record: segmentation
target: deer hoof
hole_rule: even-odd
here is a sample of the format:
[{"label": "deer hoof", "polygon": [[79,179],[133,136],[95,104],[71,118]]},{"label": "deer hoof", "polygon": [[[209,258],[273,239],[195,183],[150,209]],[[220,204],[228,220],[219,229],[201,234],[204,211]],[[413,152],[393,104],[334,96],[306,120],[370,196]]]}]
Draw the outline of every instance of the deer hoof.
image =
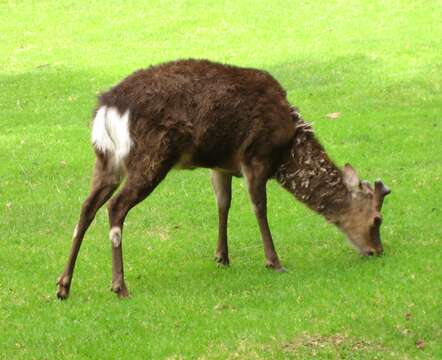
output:
[{"label": "deer hoof", "polygon": [[129,297],[129,293],[127,288],[125,284],[123,283],[121,284],[116,284],[112,285],[111,291],[115,293],[116,293],[119,298],[125,298]]},{"label": "deer hoof", "polygon": [[282,272],[280,273],[287,272],[287,269],[283,267],[283,266],[278,263],[276,264],[268,262],[267,261],[266,268],[273,270],[277,272]]},{"label": "deer hoof", "polygon": [[225,267],[229,266],[230,262],[228,257],[227,256],[217,255],[215,256],[215,260],[219,267]]},{"label": "deer hoof", "polygon": [[58,299],[63,300],[67,299],[69,295],[70,286],[70,282],[63,276],[60,276],[60,277],[57,282],[58,287],[57,292],[56,294]]},{"label": "deer hoof", "polygon": [[56,294],[58,299],[62,300],[66,300],[67,299],[69,294],[69,290],[65,287],[63,286],[59,286]]}]

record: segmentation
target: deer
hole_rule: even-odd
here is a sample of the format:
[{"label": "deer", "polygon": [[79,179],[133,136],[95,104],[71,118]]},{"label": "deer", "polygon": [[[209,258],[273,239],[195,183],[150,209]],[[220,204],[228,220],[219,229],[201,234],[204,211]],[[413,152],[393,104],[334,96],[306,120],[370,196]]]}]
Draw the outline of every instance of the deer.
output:
[{"label": "deer", "polygon": [[[92,144],[96,157],[90,194],[83,203],[78,221],[73,234],[72,247],[65,269],[58,279],[57,297],[62,300],[68,298],[75,265],[82,241],[98,210],[107,202],[112,253],[112,289],[121,299],[130,296],[124,278],[122,243],[122,232],[125,219],[131,209],[150,195],[172,169],[207,168],[211,170],[211,179],[217,205],[219,225],[215,260],[221,266],[229,265],[227,226],[232,193],[232,177],[244,177],[261,235],[267,267],[279,272],[285,271],[276,252],[268,222],[266,183],[273,178],[297,199],[343,232],[351,244],[364,256],[381,255],[383,251],[380,234],[382,219],[381,210],[384,198],[391,191],[378,179],[372,187],[368,181],[361,181],[353,167],[347,163],[341,170],[333,163],[316,137],[310,124],[304,121],[296,107],[288,103],[286,91],[267,71],[235,66],[203,60],[188,59],[169,62],[138,70],[107,91],[99,95],[92,122]],[[118,193],[112,196],[120,185]]]}]

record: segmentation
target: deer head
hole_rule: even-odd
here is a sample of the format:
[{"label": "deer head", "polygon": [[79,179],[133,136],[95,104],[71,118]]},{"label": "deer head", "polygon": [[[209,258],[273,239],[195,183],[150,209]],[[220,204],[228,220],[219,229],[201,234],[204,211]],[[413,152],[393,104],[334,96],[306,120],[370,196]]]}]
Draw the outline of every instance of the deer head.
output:
[{"label": "deer head", "polygon": [[360,181],[356,172],[350,164],[345,164],[343,171],[343,177],[344,183],[349,191],[350,195],[349,205],[336,222],[336,224],[347,236],[351,244],[365,256],[381,255],[383,251],[380,235],[380,228],[382,221],[381,210],[384,198],[391,191],[379,180],[375,181],[374,189],[367,181]]}]

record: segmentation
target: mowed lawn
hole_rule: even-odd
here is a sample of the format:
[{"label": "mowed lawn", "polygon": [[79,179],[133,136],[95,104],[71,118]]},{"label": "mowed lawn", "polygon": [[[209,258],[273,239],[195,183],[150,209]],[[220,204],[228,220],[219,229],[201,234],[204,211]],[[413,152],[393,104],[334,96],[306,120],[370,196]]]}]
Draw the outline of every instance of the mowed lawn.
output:
[{"label": "mowed lawn", "polygon": [[[0,358],[231,359],[339,358],[386,359],[442,359],[442,5],[440,1],[217,1],[6,1],[0,4]],[[383,237],[385,257],[364,259],[352,250],[338,231],[294,199],[274,182],[268,183],[269,219],[278,251],[288,272],[283,274],[266,270],[260,236],[243,179],[235,179],[229,227],[231,267],[219,269],[213,260],[217,234],[217,214],[208,170],[173,171],[152,195],[130,213],[125,224],[124,247],[126,278],[131,297],[121,302],[111,291],[111,255],[106,210],[101,210],[86,237],[80,253],[69,299],[63,303],[55,298],[55,281],[65,266],[81,204],[88,193],[94,156],[90,144],[90,121],[97,94],[136,69],[169,60],[188,57],[201,58],[269,70],[287,90],[290,102],[299,106],[304,117],[314,123],[316,134],[337,164],[351,163],[363,178],[373,181],[379,177],[393,190],[384,205]],[[342,113],[336,120],[325,117],[332,112]]]}]

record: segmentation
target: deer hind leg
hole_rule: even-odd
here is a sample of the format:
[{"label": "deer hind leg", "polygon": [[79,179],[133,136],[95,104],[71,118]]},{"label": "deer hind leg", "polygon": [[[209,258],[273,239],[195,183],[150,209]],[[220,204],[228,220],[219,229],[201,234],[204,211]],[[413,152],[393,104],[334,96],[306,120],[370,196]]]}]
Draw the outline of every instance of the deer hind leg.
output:
[{"label": "deer hind leg", "polygon": [[112,285],[111,290],[117,294],[120,298],[128,297],[129,293],[124,280],[124,273],[122,247],[122,233],[124,221],[130,209],[146,198],[164,178],[171,167],[170,162],[163,161],[161,162],[151,161],[147,164],[143,164],[140,160],[137,164],[138,169],[129,170],[127,181],[119,193],[109,202],[108,209],[110,230],[109,235],[112,247]]},{"label": "deer hind leg", "polygon": [[231,202],[231,190],[232,176],[218,171],[212,170],[212,183],[216,198],[218,210],[219,222],[219,226],[217,247],[215,255],[215,261],[221,265],[229,265],[227,233],[228,214]]},{"label": "deer hind leg", "polygon": [[247,181],[250,195],[261,234],[263,243],[266,260],[266,266],[277,271],[286,271],[281,265],[273,243],[272,237],[269,226],[267,216],[266,181],[267,183],[269,172],[269,167],[264,162],[258,161],[254,161],[249,165],[243,165],[243,171]]},{"label": "deer hind leg", "polygon": [[94,178],[91,191],[89,195],[82,205],[79,221],[75,227],[73,237],[71,251],[64,271],[60,276],[57,283],[58,284],[57,297],[60,299],[65,299],[68,297],[73,275],[76,260],[85,234],[100,207],[110,198],[120,182],[120,176],[118,171],[110,165],[108,159],[104,156],[99,156],[96,161],[94,171]]}]

